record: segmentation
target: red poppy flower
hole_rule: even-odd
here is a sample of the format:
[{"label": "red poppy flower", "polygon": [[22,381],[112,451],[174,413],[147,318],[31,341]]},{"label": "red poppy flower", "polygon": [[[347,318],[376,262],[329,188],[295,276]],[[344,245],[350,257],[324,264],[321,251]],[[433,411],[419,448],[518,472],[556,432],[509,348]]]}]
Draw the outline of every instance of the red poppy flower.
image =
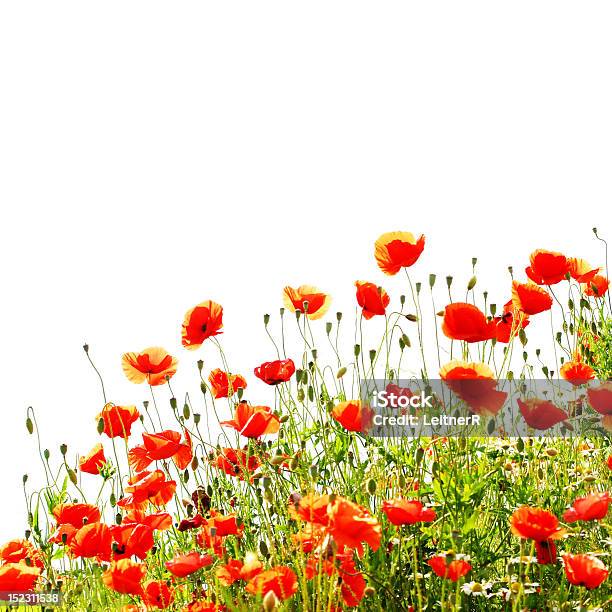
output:
[{"label": "red poppy flower", "polygon": [[202,568],[210,566],[214,563],[214,557],[207,554],[202,554],[196,551],[193,551],[188,553],[176,555],[172,560],[165,562],[165,567],[175,576],[182,578],[187,576],[197,571]]},{"label": "red poppy flower", "polygon": [[236,405],[234,419],[220,422],[220,425],[231,427],[247,438],[258,438],[263,435],[278,433],[280,426],[280,420],[278,416],[274,415],[269,407],[265,406],[251,406],[245,402],[241,402]]},{"label": "red poppy flower", "polygon": [[446,555],[438,555],[428,560],[428,564],[433,570],[436,575],[440,577],[449,579],[454,582],[458,581],[462,577],[466,575],[473,567],[464,559],[455,559],[448,562]]},{"label": "red poppy flower", "polygon": [[89,523],[83,526],[76,531],[70,541],[70,550],[75,557],[80,557],[87,558],[98,557],[103,560],[109,559],[111,548],[111,533],[109,527],[103,523],[97,522],[95,523]]},{"label": "red poppy flower", "polygon": [[571,277],[580,283],[588,283],[599,272],[600,268],[593,268],[586,260],[575,258],[569,258],[568,260],[569,270]]},{"label": "red poppy flower", "polygon": [[295,502],[291,501],[289,507],[289,514],[296,520],[303,520],[311,523],[315,523],[324,526],[329,525],[328,507],[330,503],[329,495],[325,494],[309,493],[301,497]]},{"label": "red poppy flower", "polygon": [[440,377],[451,390],[462,400],[466,403],[472,412],[479,414],[493,416],[499,412],[507,397],[507,393],[496,390],[497,382],[491,369],[485,363],[469,363],[457,360],[453,360],[441,368]]},{"label": "red poppy flower", "polygon": [[324,540],[327,535],[325,528],[320,525],[312,523],[305,525],[303,529],[297,533],[291,535],[291,540],[299,549],[303,553],[307,554],[317,549],[322,545]]},{"label": "red poppy flower", "polygon": [[587,394],[591,407],[599,413],[603,415],[612,415],[612,381],[607,381],[597,387],[593,387],[587,390]]},{"label": "red poppy flower", "polygon": [[217,455],[213,460],[213,465],[222,470],[229,475],[238,477],[243,481],[246,474],[251,476],[261,464],[259,459],[254,454],[248,454],[244,451],[230,448],[224,448],[219,451]]},{"label": "red poppy flower", "polygon": [[434,508],[425,508],[421,502],[417,500],[408,500],[400,498],[396,498],[383,501],[382,510],[386,515],[390,523],[394,525],[410,525],[422,522],[433,522],[436,518],[436,514]]},{"label": "red poppy flower", "polygon": [[117,406],[111,403],[107,403],[104,407],[101,413],[96,416],[97,421],[103,420],[103,431],[109,438],[120,437],[125,439],[130,436],[132,424],[139,418],[140,414],[135,406]]},{"label": "red poppy flower", "polygon": [[189,603],[183,608],[184,612],[222,612],[227,609],[223,606],[220,606],[215,603],[209,601],[201,600],[197,600]]},{"label": "red poppy flower", "polygon": [[513,281],[512,286],[512,304],[514,308],[523,312],[529,315],[534,315],[550,309],[552,305],[552,298],[546,290],[536,284],[531,282],[525,283],[520,283],[517,281]]},{"label": "red poppy flower", "polygon": [[248,581],[263,571],[263,566],[256,554],[252,552],[248,552],[245,556],[244,562],[239,560],[231,559],[224,565],[217,569],[216,576],[220,583],[225,586],[229,586],[234,583],[240,580]]},{"label": "red poppy flower", "polygon": [[608,278],[602,275],[595,275],[589,282],[582,285],[582,290],[585,295],[591,297],[600,298],[604,296],[608,290],[609,286],[609,282]]},{"label": "red poppy flower", "polygon": [[339,403],[333,407],[331,414],[333,418],[339,423],[348,431],[364,433],[368,431],[372,424],[373,412],[370,407],[364,404],[359,400],[352,400]]},{"label": "red poppy flower", "polygon": [[457,302],[446,306],[442,326],[443,333],[449,338],[464,341],[471,343],[489,340],[496,337],[496,324],[494,320],[487,320],[485,314],[472,304]]},{"label": "red poppy flower", "polygon": [[131,561],[130,559],[120,559],[122,560],[112,562],[108,570],[102,574],[102,580],[107,587],[119,593],[135,595],[143,595],[142,580],[146,573],[146,568],[144,564]]},{"label": "red poppy flower", "polygon": [[172,518],[169,513],[163,512],[145,514],[144,510],[138,509],[132,509],[124,516],[122,524],[139,524],[147,526],[154,530],[166,530],[172,528]]},{"label": "red poppy flower", "polygon": [[406,268],[412,266],[419,258],[424,248],[425,238],[422,234],[417,240],[412,233],[396,231],[382,234],[375,243],[375,258],[380,269],[387,275],[394,275],[398,273],[402,267]]},{"label": "red poppy flower", "polygon": [[575,386],[579,386],[595,378],[595,373],[592,367],[582,361],[582,360],[578,354],[572,360],[564,363],[561,367],[559,371],[560,376]]},{"label": "red poppy flower", "polygon": [[610,470],[612,470],[612,455],[610,455],[607,460],[607,465]]},{"label": "red poppy flower", "polygon": [[578,498],[573,502],[572,506],[563,514],[563,520],[569,523],[580,520],[584,521],[604,519],[607,515],[611,498],[609,492],[595,492],[584,497]]},{"label": "red poppy flower", "polygon": [[344,604],[348,607],[357,607],[363,598],[365,593],[366,583],[365,579],[362,573],[357,570],[354,560],[349,556],[343,556],[340,565],[338,573],[340,580],[340,585],[341,593]]},{"label": "red poppy flower", "polygon": [[0,592],[28,592],[34,589],[41,573],[41,569],[34,566],[29,566],[22,562],[18,563],[6,563],[0,566]]},{"label": "red poppy flower", "polygon": [[295,365],[292,359],[286,359],[284,360],[278,360],[270,362],[265,362],[254,369],[255,376],[264,382],[269,385],[276,385],[288,381],[295,372]]},{"label": "red poppy flower", "polygon": [[173,480],[167,480],[163,471],[156,470],[152,472],[146,471],[138,473],[129,481],[130,484],[124,489],[129,495],[118,501],[117,505],[124,508],[135,509],[141,508],[149,503],[158,506],[166,505],[172,498],[176,489],[176,482]]},{"label": "red poppy flower", "polygon": [[390,298],[386,291],[381,287],[376,286],[374,283],[363,281],[356,281],[355,285],[357,288],[356,296],[358,304],[362,309],[362,314],[365,319],[368,320],[377,315],[384,315],[386,308],[390,302]]},{"label": "red poppy flower", "polygon": [[496,338],[498,342],[505,343],[509,343],[511,338],[516,336],[520,328],[526,328],[529,324],[529,315],[515,308],[511,300],[504,305],[502,316],[495,318],[496,328]]},{"label": "red poppy flower", "polygon": [[151,347],[144,349],[141,353],[129,352],[122,355],[122,364],[123,372],[130,381],[137,384],[147,381],[152,386],[157,386],[163,384],[176,373],[177,365],[178,361],[161,347]]},{"label": "red poppy flower", "polygon": [[196,534],[196,541],[199,547],[208,550],[212,550],[217,557],[223,557],[226,553],[224,543],[224,537],[214,534],[213,533],[207,524],[202,527],[202,529]]},{"label": "red poppy flower", "polygon": [[200,347],[204,341],[208,338],[222,333],[221,329],[223,322],[223,308],[218,304],[210,300],[208,300],[199,304],[187,312],[184,319],[182,330],[182,343],[184,347],[190,350],[194,350]]},{"label": "red poppy flower", "polygon": [[154,545],[153,534],[153,529],[146,525],[138,523],[123,523],[119,525],[110,526],[112,541],[111,546],[114,560],[136,556],[142,560],[146,558],[147,554]]},{"label": "red poppy flower", "polygon": [[329,522],[328,531],[338,545],[353,548],[361,555],[363,551],[362,543],[367,543],[374,552],[379,548],[381,539],[381,525],[366,509],[359,505],[343,498],[337,497],[328,509]]},{"label": "red poppy flower", "polygon": [[546,510],[538,508],[526,506],[522,506],[514,512],[510,519],[511,531],[514,535],[524,539],[531,539],[537,542],[543,542],[558,539],[564,535],[565,530],[559,527],[559,522],[556,516]]},{"label": "red poppy flower", "polygon": [[78,529],[85,524],[99,522],[101,517],[100,511],[95,505],[76,503],[78,504],[59,504],[53,508],[53,513],[58,525],[70,525]]},{"label": "red poppy flower", "polygon": [[268,592],[272,591],[279,600],[283,601],[290,598],[297,591],[298,587],[297,577],[293,570],[285,566],[277,566],[258,574],[250,580],[246,587],[246,591],[251,594],[265,596]]},{"label": "red poppy flower", "polygon": [[535,545],[536,557],[538,564],[545,565],[552,564],[556,564],[557,558],[557,550],[554,541],[548,540],[549,541],[537,542],[536,540]]},{"label": "red poppy flower", "polygon": [[309,319],[314,320],[321,318],[327,311],[331,303],[331,297],[325,293],[321,292],[314,286],[303,285],[296,289],[289,286],[284,288],[283,299],[285,307],[292,312],[298,311],[302,313],[306,313]]},{"label": "red poppy flower", "polygon": [[211,371],[208,378],[211,388],[213,396],[216,399],[231,397],[240,389],[246,389],[247,383],[245,379],[240,375],[234,375],[221,370],[217,368]]},{"label": "red poppy flower", "polygon": [[517,399],[517,403],[522,414],[528,426],[538,430],[545,430],[550,428],[559,423],[568,419],[568,415],[562,410],[549,401],[535,398],[524,400]]},{"label": "red poppy flower", "polygon": [[97,443],[87,455],[80,458],[79,461],[79,469],[83,472],[98,475],[102,466],[106,463],[103,447],[101,443]]},{"label": "red poppy flower", "polygon": [[6,543],[0,547],[0,560],[4,563],[16,563],[23,562],[30,566],[34,566],[42,569],[44,565],[40,550],[27,540],[21,539],[15,539]]},{"label": "red poppy flower", "polygon": [[565,554],[562,555],[566,577],[570,583],[577,586],[583,586],[590,590],[599,587],[607,578],[609,573],[603,562],[594,556],[587,554]]},{"label": "red poppy flower", "polygon": [[209,519],[208,517],[207,522],[210,529],[214,530],[215,535],[223,537],[229,535],[235,535],[241,538],[243,527],[238,525],[236,515],[232,513],[233,514],[224,515],[214,510],[211,510]]},{"label": "red poppy flower", "polygon": [[174,602],[174,590],[170,588],[165,580],[154,580],[145,582],[142,597],[143,601],[148,607],[160,609],[168,608]]},{"label": "red poppy flower", "polygon": [[525,269],[527,275],[531,280],[539,285],[551,285],[556,284],[565,279],[569,271],[569,263],[566,257],[560,253],[539,249],[531,253],[530,260],[531,265]]}]

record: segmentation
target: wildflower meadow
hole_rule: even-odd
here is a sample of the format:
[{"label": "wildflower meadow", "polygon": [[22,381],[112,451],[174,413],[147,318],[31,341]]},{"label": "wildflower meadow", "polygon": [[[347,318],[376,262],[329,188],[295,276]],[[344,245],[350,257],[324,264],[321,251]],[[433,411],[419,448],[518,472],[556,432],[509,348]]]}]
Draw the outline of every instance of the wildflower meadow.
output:
[{"label": "wildflower meadow", "polygon": [[[588,263],[569,247],[567,254],[542,249],[516,255],[517,266],[507,269],[507,294],[490,296],[475,257],[466,267],[468,282],[428,275],[422,266],[427,237],[398,230],[372,239],[372,267],[358,280],[340,278],[335,287],[280,287],[262,321],[268,340],[250,371],[235,371],[222,339],[235,331],[224,324],[224,306],[205,293],[200,304],[179,306],[174,326],[185,350],[174,356],[158,345],[117,354],[117,366],[143,392],[140,405],[127,405],[107,387],[93,347],[84,346],[84,358],[91,363],[91,384],[99,387],[99,404],[73,416],[97,429],[100,441],[92,448],[69,448],[38,429],[35,409],[28,408],[23,433],[29,452],[40,454],[41,473],[22,475],[27,531],[0,545],[0,594],[4,605],[38,609],[135,611],[161,609],[197,612],[260,610],[328,612],[343,610],[612,610],[610,489],[612,473],[612,306],[608,289],[607,244],[595,229],[602,260]],[[196,395],[175,387],[172,380],[178,368],[194,373]],[[334,312],[334,293],[355,293],[355,313]],[[386,412],[376,411],[366,391],[372,386],[384,390]],[[384,272],[384,287],[367,280],[369,274]],[[452,392],[452,409],[445,412],[441,397]],[[395,424],[393,429],[377,428],[381,422]],[[259,399],[263,388],[274,401]]]}]

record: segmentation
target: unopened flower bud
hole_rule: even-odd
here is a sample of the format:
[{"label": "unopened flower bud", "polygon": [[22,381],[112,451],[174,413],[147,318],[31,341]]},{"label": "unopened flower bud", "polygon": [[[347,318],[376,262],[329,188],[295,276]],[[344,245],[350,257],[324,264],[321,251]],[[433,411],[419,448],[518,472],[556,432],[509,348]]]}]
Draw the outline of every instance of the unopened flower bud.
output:
[{"label": "unopened flower bud", "polygon": [[347,372],[347,368],[343,366],[337,371],[336,378],[339,379],[343,377],[346,373]]},{"label": "unopened flower bud", "polygon": [[279,606],[279,601],[276,595],[273,590],[269,590],[264,597],[262,603],[264,612],[272,612]]},{"label": "unopened flower bud", "polygon": [[467,290],[470,291],[474,288],[477,283],[477,278],[476,276],[472,276],[469,281],[467,286]]}]

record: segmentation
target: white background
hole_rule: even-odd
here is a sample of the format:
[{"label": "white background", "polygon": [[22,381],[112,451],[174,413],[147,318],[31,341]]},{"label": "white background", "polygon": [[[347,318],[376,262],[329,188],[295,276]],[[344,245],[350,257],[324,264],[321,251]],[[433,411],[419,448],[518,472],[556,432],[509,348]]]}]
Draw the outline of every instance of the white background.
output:
[{"label": "white background", "polygon": [[21,2],[0,4],[0,251],[3,259],[0,328],[0,490],[2,494],[0,541],[22,534],[26,523],[20,476],[41,471],[24,424],[26,406],[35,406],[44,440],[57,461],[59,442],[69,442],[71,458],[97,442],[94,417],[101,407],[100,389],[80,347],[87,340],[115,403],[140,403],[147,390],[127,383],[120,369],[120,353],[160,343],[179,357],[178,391],[196,383],[195,359],[204,357],[207,369],[221,365],[207,346],[194,355],[180,349],[180,326],[185,309],[209,297],[225,306],[225,344],[234,370],[248,375],[253,397],[264,386],[251,376],[252,367],[273,356],[261,323],[263,312],[277,313],[284,284],[312,283],[334,294],[331,318],[338,308],[352,317],[356,278],[382,283],[395,298],[405,289],[400,278],[386,279],[373,263],[373,241],[383,232],[398,229],[427,234],[426,250],[413,272],[425,280],[428,273],[470,275],[470,257],[479,256],[479,288],[487,287],[498,304],[508,298],[507,264],[520,271],[535,247],[555,249],[604,263],[590,227],[609,230],[612,148],[612,9],[608,2],[279,2]]}]

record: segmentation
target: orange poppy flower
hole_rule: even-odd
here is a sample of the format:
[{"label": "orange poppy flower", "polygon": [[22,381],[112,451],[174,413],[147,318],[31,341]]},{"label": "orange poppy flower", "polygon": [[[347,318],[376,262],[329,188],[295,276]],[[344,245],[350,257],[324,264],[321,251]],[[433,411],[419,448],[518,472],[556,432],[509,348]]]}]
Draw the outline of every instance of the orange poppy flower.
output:
[{"label": "orange poppy flower", "polygon": [[214,555],[218,557],[223,557],[226,553],[224,543],[224,539],[225,538],[212,533],[208,525],[204,525],[200,531],[196,534],[196,542],[200,548],[213,551]]},{"label": "orange poppy flower", "polygon": [[550,428],[559,423],[568,419],[568,415],[561,409],[549,401],[535,398],[524,400],[517,399],[517,403],[519,407],[520,411],[528,426],[538,430],[545,430]]},{"label": "orange poppy flower", "polygon": [[373,412],[370,407],[364,404],[359,400],[352,400],[339,403],[333,408],[331,413],[333,418],[339,423],[348,431],[364,433],[372,426]]},{"label": "orange poppy flower", "polygon": [[122,560],[112,562],[108,570],[102,574],[103,583],[109,588],[119,593],[143,596],[143,590],[141,582],[146,573],[146,568],[144,564],[135,562],[129,559],[120,559]]},{"label": "orange poppy flower", "polygon": [[0,566],[0,592],[28,592],[34,589],[41,573],[41,569],[34,566],[29,566],[24,563],[20,562],[18,563],[6,563]]},{"label": "orange poppy flower", "polygon": [[277,360],[263,363],[254,369],[255,376],[264,382],[269,385],[276,385],[288,381],[295,372],[295,365],[292,359],[287,359],[283,360]]},{"label": "orange poppy flower", "polygon": [[377,315],[384,315],[386,308],[390,302],[390,298],[386,291],[381,287],[376,286],[374,283],[363,281],[356,281],[355,285],[357,288],[356,296],[358,304],[362,309],[362,314],[365,319],[368,320]]},{"label": "orange poppy flower", "polygon": [[170,588],[165,580],[150,580],[144,584],[142,598],[144,603],[151,608],[164,609],[169,607],[174,602],[174,589]]},{"label": "orange poppy flower", "polygon": [[222,448],[212,461],[213,465],[222,470],[227,474],[232,476],[236,476],[243,481],[246,474],[251,475],[261,464],[259,459],[254,454],[248,454],[244,451],[230,448]]},{"label": "orange poppy flower", "polygon": [[587,394],[591,407],[599,413],[603,415],[612,415],[612,381],[607,381],[597,387],[593,387],[587,390]]},{"label": "orange poppy flower", "polygon": [[424,249],[425,238],[422,234],[417,240],[412,233],[396,231],[382,234],[375,243],[375,258],[380,269],[387,275],[395,275],[404,267],[406,268],[412,266],[419,258]]},{"label": "orange poppy flower", "polygon": [[212,391],[213,397],[216,399],[231,397],[240,389],[246,389],[247,385],[245,378],[240,375],[234,375],[221,370],[217,368],[211,371],[208,378]]},{"label": "orange poppy flower", "polygon": [[258,438],[263,435],[278,433],[280,426],[280,420],[278,416],[274,415],[269,407],[265,406],[251,406],[245,402],[241,402],[236,405],[234,419],[220,422],[220,425],[231,427],[247,438]]},{"label": "orange poppy flower", "polygon": [[327,311],[331,303],[331,297],[325,293],[321,292],[315,287],[307,285],[303,285],[295,289],[289,286],[285,287],[283,293],[283,299],[285,307],[292,312],[298,311],[307,315],[309,319],[316,320],[322,317]]},{"label": "orange poppy flower", "polygon": [[249,581],[246,587],[246,592],[256,595],[260,595],[264,597],[271,591],[275,594],[278,599],[282,601],[289,599],[298,590],[297,576],[291,568],[284,566],[278,566],[259,573]]},{"label": "orange poppy flower", "polygon": [[160,470],[156,470],[152,472],[146,471],[136,474],[129,482],[129,486],[125,487],[125,492],[130,495],[118,501],[117,505],[131,509],[145,506],[150,503],[156,506],[166,505],[172,498],[176,489],[176,482],[173,480],[166,480],[164,472]]},{"label": "orange poppy flower", "polygon": [[166,562],[165,566],[174,576],[182,578],[192,574],[202,568],[210,566],[214,563],[214,557],[207,554],[202,554],[196,551],[177,555],[172,559]]},{"label": "orange poppy flower", "polygon": [[218,304],[208,299],[186,312],[182,328],[182,343],[184,347],[190,350],[194,350],[200,347],[207,338],[221,334],[221,330],[223,322],[223,308]]},{"label": "orange poppy flower", "polygon": [[580,283],[588,283],[599,272],[600,268],[593,268],[586,260],[575,258],[568,258],[569,273],[573,279]]},{"label": "orange poppy flower", "polygon": [[243,527],[238,525],[236,515],[234,514],[223,515],[214,510],[210,510],[210,516],[207,520],[207,524],[211,530],[214,529],[215,535],[223,537],[229,535],[235,535],[241,538],[243,530]]},{"label": "orange poppy flower", "polygon": [[0,560],[4,563],[16,563],[23,562],[30,566],[38,567],[42,569],[44,565],[40,550],[27,540],[23,539],[15,539],[6,543],[0,547]]},{"label": "orange poppy flower", "polygon": [[141,509],[132,509],[124,516],[122,524],[139,524],[147,526],[154,530],[166,530],[172,528],[172,518],[169,513],[163,512],[147,514]]},{"label": "orange poppy flower", "polygon": [[514,308],[523,312],[529,315],[534,315],[550,309],[552,305],[552,298],[547,291],[533,282],[521,283],[517,281],[513,281],[512,286],[512,304]]},{"label": "orange poppy flower", "polygon": [[602,561],[595,557],[589,554],[565,554],[562,555],[565,572],[567,578],[570,583],[577,586],[583,586],[589,589],[594,589],[601,585],[607,578],[609,574],[608,570]]},{"label": "orange poppy flower", "polygon": [[556,284],[565,279],[569,271],[569,263],[566,257],[560,253],[538,249],[530,255],[530,266],[525,269],[526,274],[531,280],[539,285],[551,285]]},{"label": "orange poppy flower", "polygon": [[563,517],[564,521],[571,523],[580,520],[584,521],[595,520],[600,520],[605,518],[608,512],[611,499],[609,492],[595,492],[584,497],[578,498],[574,501],[571,507],[564,513]]},{"label": "orange poppy flower", "polygon": [[410,525],[422,522],[433,522],[436,518],[436,514],[434,508],[425,508],[419,500],[408,500],[400,498],[395,498],[383,501],[382,510],[386,515],[390,523],[394,525]]},{"label": "orange poppy flower", "polygon": [[341,595],[344,603],[347,607],[357,607],[363,598],[365,593],[366,583],[365,579],[362,573],[357,570],[354,560],[348,556],[343,556],[338,571],[340,582]]},{"label": "orange poppy flower", "polygon": [[559,371],[560,376],[575,386],[579,386],[595,378],[595,373],[592,367],[582,361],[582,360],[578,354],[576,354],[573,359],[564,363],[561,367]]},{"label": "orange poppy flower", "polygon": [[105,457],[103,447],[101,443],[97,443],[86,456],[80,457],[79,462],[79,468],[82,472],[98,475],[101,469],[107,461]]},{"label": "orange poppy flower", "polygon": [[338,496],[328,509],[329,522],[328,531],[338,545],[354,548],[360,556],[363,551],[362,542],[367,543],[374,552],[379,548],[381,539],[381,525],[366,509],[359,505]]},{"label": "orange poppy flower", "polygon": [[502,316],[495,318],[496,326],[496,338],[498,342],[505,343],[509,343],[510,339],[516,336],[519,329],[529,326],[529,315],[517,309],[513,306],[512,299],[504,305]]},{"label": "orange poppy flower", "polygon": [[154,461],[172,458],[179,469],[184,470],[192,459],[192,452],[191,437],[186,429],[184,433],[185,437],[185,442],[181,442],[181,433],[171,430],[167,430],[157,433],[142,433],[143,443],[129,450],[128,455],[128,460],[132,468],[136,471],[143,471]]},{"label": "orange poppy flower", "polygon": [[146,525],[138,523],[123,523],[120,525],[114,525],[110,527],[111,535],[112,558],[116,560],[123,558],[128,558],[135,556],[142,560],[146,558],[147,554],[154,545],[153,533],[153,529]]},{"label": "orange poppy flower", "polygon": [[565,530],[559,527],[559,522],[556,516],[546,510],[538,508],[526,506],[522,506],[513,513],[510,519],[511,531],[514,535],[524,539],[529,539],[541,542],[558,539],[564,535]]},{"label": "orange poppy flower", "polygon": [[330,502],[329,495],[325,494],[310,493],[300,498],[295,502],[291,501],[289,507],[289,512],[293,519],[298,520],[303,520],[311,523],[315,523],[324,526],[329,525],[328,507]]},{"label": "orange poppy flower", "polygon": [[184,612],[223,612],[226,608],[220,606],[213,602],[202,600],[198,600],[188,603],[183,609]]},{"label": "orange poppy flower", "polygon": [[103,411],[96,416],[97,421],[103,420],[103,431],[109,438],[120,437],[126,439],[131,435],[131,425],[141,416],[135,406],[117,406],[111,403],[104,405]]},{"label": "orange poppy flower", "polygon": [[439,555],[429,559],[427,563],[433,570],[436,575],[440,577],[449,579],[454,582],[458,581],[462,577],[466,575],[473,567],[464,559],[455,559],[448,562],[446,555]]},{"label": "orange poppy flower", "polygon": [[453,360],[441,368],[440,377],[457,396],[466,403],[473,413],[493,416],[497,414],[502,407],[507,397],[507,393],[496,390],[497,382],[491,369],[485,363],[469,363],[457,360]]},{"label": "orange poppy flower", "polygon": [[152,386],[157,386],[165,383],[167,378],[171,378],[176,372],[178,360],[161,347],[149,347],[139,353],[131,352],[123,354],[122,359],[122,365],[123,371],[127,378],[133,383],[140,384],[146,381]]},{"label": "orange poppy flower", "polygon": [[595,275],[589,282],[582,285],[582,290],[585,295],[591,297],[600,298],[604,296],[608,290],[609,286],[609,282],[608,278],[602,275]]},{"label": "orange poppy flower", "polygon": [[80,557],[87,558],[98,557],[103,560],[108,560],[111,549],[111,533],[109,527],[103,523],[97,522],[95,523],[89,523],[83,526],[76,531],[71,539],[70,546],[70,550],[75,557]]},{"label": "orange poppy flower", "polygon": [[442,326],[443,333],[450,339],[465,341],[469,343],[479,342],[489,340],[496,337],[496,323],[492,320],[488,320],[484,313],[474,305],[467,303],[456,302],[446,306]]}]

